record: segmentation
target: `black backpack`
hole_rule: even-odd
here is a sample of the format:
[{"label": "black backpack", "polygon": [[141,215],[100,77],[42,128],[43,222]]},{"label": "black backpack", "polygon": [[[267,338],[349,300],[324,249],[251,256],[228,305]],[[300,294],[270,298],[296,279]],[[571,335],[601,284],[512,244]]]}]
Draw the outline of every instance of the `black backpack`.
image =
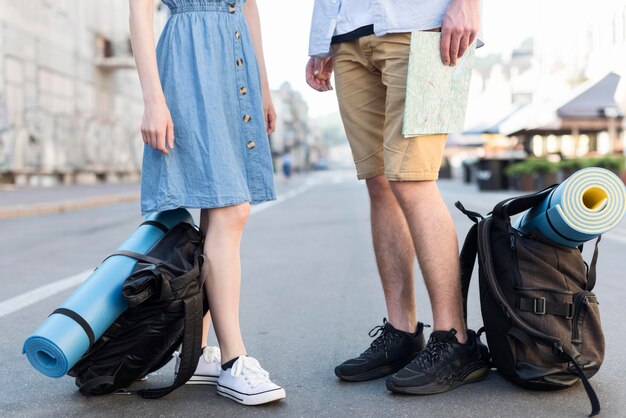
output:
[{"label": "black backpack", "polygon": [[470,230],[461,251],[461,277],[465,316],[467,312],[467,296],[475,260],[478,254],[480,299],[484,329],[489,347],[493,364],[503,376],[522,387],[535,390],[552,390],[566,388],[581,380],[592,405],[592,417],[600,412],[599,401],[588,379],[597,373],[603,361],[605,344],[600,320],[598,300],[592,291],[596,280],[596,265],[600,238],[597,239],[591,265],[587,266],[582,257],[582,249],[560,246],[548,240],[536,230],[524,235],[511,226],[510,217],[523,212],[542,201],[557,186],[552,186],[540,192],[503,201],[497,204],[487,219],[475,212],[466,210],[459,201],[455,206],[475,223]]},{"label": "black backpack", "polygon": [[172,358],[172,354],[182,343],[181,364],[173,384],[167,387],[155,389],[144,389],[137,392],[144,398],[158,398],[168,394],[185,383],[194,373],[201,351],[202,319],[207,310],[200,273],[202,262],[202,239],[198,229],[187,223],[180,223],[170,230],[166,226],[152,221],[147,222],[164,230],[167,234],[145,255],[124,251],[117,251],[111,255],[124,255],[138,260],[135,270],[124,282],[122,290],[129,307],[90,348],[68,374],[74,377],[81,393],[85,395],[101,395],[125,390],[136,381],[166,365]]}]

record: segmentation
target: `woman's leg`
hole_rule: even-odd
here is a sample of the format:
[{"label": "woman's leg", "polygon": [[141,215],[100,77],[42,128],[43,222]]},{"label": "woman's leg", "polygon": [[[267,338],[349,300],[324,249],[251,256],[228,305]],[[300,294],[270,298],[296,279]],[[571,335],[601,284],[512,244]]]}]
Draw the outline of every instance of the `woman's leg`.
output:
[{"label": "woman's leg", "polygon": [[221,349],[222,364],[232,359],[246,354],[240,330],[239,319],[239,307],[241,274],[240,257],[240,246],[243,230],[250,213],[250,205],[246,204],[206,210],[207,215],[204,251],[205,261],[202,272],[205,278],[205,285],[216,335]]}]

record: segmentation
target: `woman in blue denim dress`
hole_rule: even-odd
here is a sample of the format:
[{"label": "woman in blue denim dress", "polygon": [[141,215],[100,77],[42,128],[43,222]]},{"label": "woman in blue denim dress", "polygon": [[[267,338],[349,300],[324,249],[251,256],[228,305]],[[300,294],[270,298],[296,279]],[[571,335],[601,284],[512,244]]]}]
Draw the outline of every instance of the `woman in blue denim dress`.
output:
[{"label": "woman in blue denim dress", "polygon": [[[250,212],[250,205],[275,199],[272,163],[267,135],[273,131],[276,118],[268,86],[263,56],[258,12],[255,0],[162,0],[171,13],[155,49],[153,30],[153,0],[130,0],[131,39],[145,103],[142,134],[145,145],[142,173],[141,209],[143,214],[183,207],[201,209],[201,229],[205,236],[204,254],[206,258],[203,270],[215,331],[220,347],[205,347],[192,382],[217,385],[218,394],[245,405],[253,405],[276,401],[285,397],[284,389],[273,383],[255,358],[247,356],[239,327],[240,269],[240,243],[243,229]],[[205,344],[210,317],[205,319]]]}]

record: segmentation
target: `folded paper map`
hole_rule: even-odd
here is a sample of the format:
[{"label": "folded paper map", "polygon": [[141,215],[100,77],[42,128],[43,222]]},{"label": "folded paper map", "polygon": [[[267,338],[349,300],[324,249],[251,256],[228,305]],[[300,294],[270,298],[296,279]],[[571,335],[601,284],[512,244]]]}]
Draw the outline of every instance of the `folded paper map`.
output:
[{"label": "folded paper map", "polygon": [[440,51],[441,34],[437,32],[415,32],[412,34],[403,130],[403,136],[408,137],[444,133],[459,132],[463,129],[476,42],[472,43],[466,52],[457,62],[456,66],[447,66],[442,63]]}]

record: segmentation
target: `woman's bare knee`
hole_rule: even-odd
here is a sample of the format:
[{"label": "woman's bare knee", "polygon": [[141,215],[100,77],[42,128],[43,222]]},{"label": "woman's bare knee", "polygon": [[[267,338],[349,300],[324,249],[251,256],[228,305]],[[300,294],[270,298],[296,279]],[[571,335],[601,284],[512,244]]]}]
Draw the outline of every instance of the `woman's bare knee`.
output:
[{"label": "woman's bare knee", "polygon": [[215,209],[210,210],[209,219],[209,228],[214,227],[226,228],[230,229],[239,230],[243,229],[250,215],[250,204],[247,203]]}]

